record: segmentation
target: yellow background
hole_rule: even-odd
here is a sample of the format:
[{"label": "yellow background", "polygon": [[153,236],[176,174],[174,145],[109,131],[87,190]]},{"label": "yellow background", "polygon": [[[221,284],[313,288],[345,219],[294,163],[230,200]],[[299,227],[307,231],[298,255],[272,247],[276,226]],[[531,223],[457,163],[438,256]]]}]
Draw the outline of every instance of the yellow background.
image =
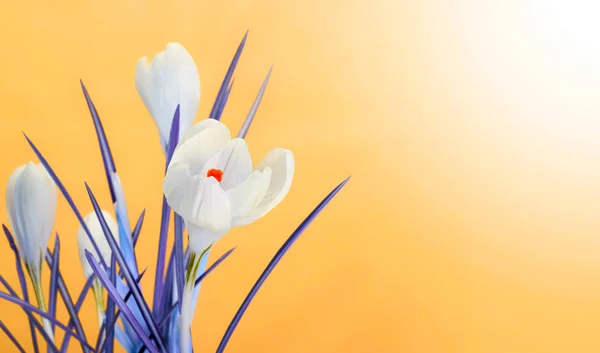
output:
[{"label": "yellow background", "polygon": [[[297,165],[294,185],[283,204],[259,222],[233,231],[212,250],[212,260],[235,244],[238,250],[203,284],[193,328],[195,352],[212,352],[241,301],[278,247],[329,190],[351,173],[352,180],[285,257],[252,304],[231,341],[227,352],[498,352],[597,352],[600,348],[600,198],[600,30],[595,2],[538,1],[272,0],[192,1],[75,1],[5,1],[0,7],[0,154],[0,185],[5,185],[12,170],[34,157],[20,131],[26,132],[47,157],[85,214],[91,210],[82,182],[88,181],[105,208],[110,207],[97,143],[78,80],[83,78],[103,119],[125,190],[132,223],[144,207],[148,212],[138,248],[139,267],[149,269],[142,284],[149,296],[153,281],[160,210],[163,159],[155,126],[135,90],[134,73],[137,58],[161,51],[168,41],[180,41],[194,57],[202,80],[201,117],[207,116],[232,54],[246,29],[251,31],[223,119],[234,132],[239,128],[270,65],[275,64],[271,81],[247,140],[256,161],[275,145],[294,150]],[[75,294],[83,283],[75,238],[77,221],[61,196],[55,227],[62,239],[61,270]],[[25,317],[14,304],[0,303],[0,318],[27,344],[29,335]],[[3,242],[0,259],[1,274],[18,288],[12,254]],[[90,297],[83,311],[89,335],[94,338],[97,323]],[[12,348],[5,337],[0,335],[0,347]],[[0,221],[8,222],[2,207]]]}]

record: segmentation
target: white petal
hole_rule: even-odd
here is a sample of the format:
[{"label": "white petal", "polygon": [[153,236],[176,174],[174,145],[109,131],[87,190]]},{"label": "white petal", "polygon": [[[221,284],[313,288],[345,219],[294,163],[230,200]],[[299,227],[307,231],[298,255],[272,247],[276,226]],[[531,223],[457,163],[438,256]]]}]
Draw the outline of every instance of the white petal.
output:
[{"label": "white petal", "polygon": [[141,98],[144,104],[154,120],[154,112],[152,108],[151,83],[151,78],[150,67],[148,61],[146,57],[143,57],[138,60],[136,67],[135,79],[136,81],[136,87]]},{"label": "white petal", "polygon": [[233,188],[244,180],[248,178],[252,171],[252,162],[246,142],[240,138],[235,138],[228,143],[226,147],[213,156],[206,163],[201,174],[206,175],[210,169],[217,169],[223,172],[221,183],[223,189],[228,190]]},{"label": "white petal", "polygon": [[7,188],[7,210],[10,224],[14,234],[16,244],[23,261],[30,266],[39,267],[46,251],[48,240],[52,230],[56,213],[56,189],[54,183],[51,179],[42,165],[36,165],[31,162],[16,169],[11,176]]},{"label": "white petal", "polygon": [[266,172],[267,169],[271,169],[272,173],[268,189],[264,197],[256,208],[249,212],[245,218],[238,220],[237,225],[249,224],[262,217],[280,203],[286,196],[291,186],[294,173],[294,158],[292,152],[281,148],[277,148],[270,151],[256,168],[257,170]]},{"label": "white petal", "polygon": [[182,140],[178,145],[171,160],[169,168],[179,164],[188,165],[193,176],[202,172],[205,163],[220,150],[226,146],[230,140],[231,136],[229,131],[225,125],[213,119],[207,119],[198,123],[191,128],[190,135],[186,134]]},{"label": "white petal", "polygon": [[227,127],[227,126],[218,120],[212,119],[206,118],[208,119],[203,119],[194,124],[189,128],[187,130],[182,136],[179,141],[177,148],[178,148],[182,145],[188,140],[207,128],[214,128],[217,124],[222,131],[227,131],[228,136],[231,136]]},{"label": "white petal", "polygon": [[[109,264],[111,255],[111,249],[106,239],[99,220],[95,212],[91,212],[83,219],[100,251],[102,257],[105,263]],[[94,273],[85,255],[85,250],[91,253],[94,258],[98,261],[100,261],[96,250],[82,226],[80,224],[77,234],[79,255],[86,279],[87,278]],[[106,221],[111,232],[118,244],[119,239],[118,226],[114,218],[109,212],[102,210],[102,214]]]},{"label": "white petal", "polygon": [[192,175],[189,165],[177,164],[169,167],[163,183],[163,191],[170,207],[182,217],[185,221],[198,227],[207,229],[214,232],[223,233],[227,232],[231,226],[231,208],[229,200],[225,192],[216,179],[200,175]]},{"label": "white petal", "polygon": [[146,58],[141,58],[138,62],[136,70],[136,86],[140,95],[158,128],[164,150],[168,140],[171,124],[177,105],[180,105],[180,138],[192,124],[196,116],[200,97],[200,82],[196,66],[192,58],[183,46],[178,43],[169,43],[165,50],[156,55],[149,66]]},{"label": "white petal", "polygon": [[239,184],[234,188],[227,191],[232,207],[232,217],[233,221],[232,226],[238,226],[247,224],[247,216],[260,204],[267,192],[271,179],[271,169],[267,167],[262,171],[254,171],[246,180]]}]

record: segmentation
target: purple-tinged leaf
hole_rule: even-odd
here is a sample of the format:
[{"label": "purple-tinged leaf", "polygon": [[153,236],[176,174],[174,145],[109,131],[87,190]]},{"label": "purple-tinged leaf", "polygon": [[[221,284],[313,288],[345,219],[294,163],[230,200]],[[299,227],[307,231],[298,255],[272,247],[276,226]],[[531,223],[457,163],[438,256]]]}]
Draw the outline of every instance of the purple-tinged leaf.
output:
[{"label": "purple-tinged leaf", "polygon": [[229,250],[220,257],[207,269],[197,278],[194,284],[194,286],[196,286],[200,285],[201,281],[209,274],[223,261],[235,250],[235,247]]},{"label": "purple-tinged leaf", "polygon": [[103,162],[106,177],[115,211],[120,233],[120,240],[121,248],[130,267],[133,273],[137,275],[137,265],[131,237],[131,230],[129,227],[129,223],[124,195],[111,151],[101,120],[95,107],[82,80],[80,80],[81,87],[93,121],[96,132]]},{"label": "purple-tinged leaf", "polygon": [[[167,271],[164,283],[164,288],[169,289],[174,287],[174,276],[175,248],[173,247],[170,255],[169,262],[167,267]],[[161,313],[168,309],[174,300],[177,300],[174,297],[175,294],[173,290],[167,290],[163,293],[162,302],[160,307]]]},{"label": "purple-tinged leaf", "polygon": [[239,322],[253,299],[262,285],[278,263],[298,238],[316,217],[327,205],[332,199],[345,185],[349,181],[350,177],[348,177],[330,192],[297,228],[277,252],[265,269],[254,285],[236,313],[225,333],[217,349],[216,353],[222,353],[225,349],[229,341]]},{"label": "purple-tinged leaf", "polygon": [[177,303],[172,305],[169,309],[166,310],[166,313],[162,320],[161,320],[158,325],[161,330],[168,321],[169,323],[169,320],[172,314],[177,310],[179,305],[179,300]]},{"label": "purple-tinged leaf", "polygon": [[[107,306],[105,314],[105,321],[113,321],[115,314],[116,303],[113,297],[109,296],[107,298]],[[109,279],[111,284],[114,286],[117,284],[116,263],[115,254],[111,253],[109,274]],[[114,353],[114,331],[108,331],[106,339],[108,343],[105,353]],[[98,215],[100,211],[96,211],[97,216]],[[87,252],[86,250],[86,255],[88,255]],[[133,328],[130,329],[134,330]]]},{"label": "purple-tinged leaf", "polygon": [[132,233],[132,234],[133,243],[134,249],[137,244],[142,227],[145,216],[145,208],[140,215]]},{"label": "purple-tinged leaf", "polygon": [[[170,322],[172,332],[176,325],[177,320],[177,316],[172,314],[176,313],[180,305],[180,300],[173,300],[174,302],[171,306],[164,310],[165,313],[159,324],[159,328],[164,329],[169,329],[169,326],[165,326],[165,322]],[[195,306],[195,298],[197,298],[198,292],[200,285],[201,281],[209,274],[223,261],[236,249],[232,248],[224,254],[207,269],[200,274],[195,281],[194,288],[194,294],[195,296],[192,308],[193,313]],[[206,263],[208,256],[208,251],[206,251],[201,262]],[[171,335],[176,338],[179,335],[177,334]],[[168,280],[165,284],[169,284]],[[170,279],[172,282],[172,275]],[[173,258],[170,260],[173,261]]]},{"label": "purple-tinged leaf", "polygon": [[[10,247],[14,254],[16,263],[16,268],[19,280],[23,298],[25,302],[29,302],[28,292],[27,285],[23,270],[19,253],[15,244],[14,239],[12,235],[6,226],[2,223],[2,227]],[[29,325],[31,333],[32,343],[35,353],[39,353],[39,349],[37,339],[35,332],[33,323],[31,319],[29,319]]]},{"label": "purple-tinged leaf", "polygon": [[165,286],[164,278],[165,274],[165,262],[168,232],[169,225],[170,221],[171,211],[165,196],[163,195],[159,241],[157,262],[155,276],[154,294],[153,303],[153,311],[155,315],[159,314],[161,299],[164,295],[162,290]]},{"label": "purple-tinged leaf", "polygon": [[75,304],[75,308],[76,312],[79,312],[90,289],[92,285],[94,279],[94,275],[91,275],[87,280],[83,287],[77,300]]},{"label": "purple-tinged leaf", "polygon": [[[48,312],[52,317],[56,317],[56,302],[58,289],[57,282],[59,272],[60,246],[60,241],[57,233],[55,238],[55,242],[54,249],[51,256],[52,256],[51,275],[50,279],[49,292],[49,303]],[[51,328],[53,333],[55,332],[54,324],[51,324]]]},{"label": "purple-tinged leaf", "polygon": [[235,81],[235,77],[234,79],[233,77],[231,82],[227,88],[218,108],[216,116],[216,120],[220,120],[230,94]]},{"label": "purple-tinged leaf", "polygon": [[[177,298],[175,295],[174,290],[165,290],[161,299],[161,304],[159,307],[159,311],[155,313],[155,317],[165,319],[165,313],[168,312],[171,305],[177,302]],[[172,249],[167,268],[166,277],[164,283],[164,288],[170,289],[174,287],[174,270],[175,272],[174,264],[175,250],[173,247]],[[169,325],[163,327],[163,337],[169,337],[170,343],[172,346],[175,340],[178,340],[173,337],[178,337],[175,330],[176,315],[173,315],[173,322]],[[174,347],[170,346],[170,350],[173,351]],[[187,260],[183,263],[187,264]],[[176,312],[179,313],[178,309]]]},{"label": "purple-tinged leaf", "polygon": [[95,107],[82,80],[80,80],[81,87],[89,110],[93,121],[97,136],[105,171],[105,173],[109,187],[112,202],[116,203],[116,198],[112,182],[111,174],[116,172],[116,167],[114,161],[102,123]]},{"label": "purple-tinged leaf", "polygon": [[210,113],[209,118],[219,120],[218,115],[217,117],[219,108],[223,103],[222,102],[225,98],[225,94],[228,86],[229,86],[234,72],[240,57],[246,41],[248,33],[247,30],[241,42],[238,47],[234,56],[227,71],[214,103]]},{"label": "purple-tinged leaf", "polygon": [[[68,326],[69,330],[70,331],[74,325],[77,334],[87,340],[86,336],[78,316],[78,309],[76,310],[73,304],[72,298],[65,284],[59,269],[57,266],[56,273],[57,273],[56,282],[58,291],[61,295],[64,304],[71,318],[70,321],[74,324]],[[48,251],[45,256],[46,262],[50,268],[53,268],[55,261]],[[82,351],[87,353],[90,350],[82,343]],[[66,341],[68,343],[71,336],[67,335],[63,339],[63,345]]]},{"label": "purple-tinged leaf", "polygon": [[[79,296],[74,306],[75,320],[73,318],[72,314],[68,324],[69,331],[76,325],[75,321],[77,321],[79,326],[82,327],[79,321],[78,314],[90,289],[92,284],[95,277],[93,274],[87,280],[85,284],[80,292]],[[60,352],[62,353],[66,353],[70,340],[70,336],[65,336],[61,345]]]},{"label": "purple-tinged leaf", "polygon": [[[180,305],[180,300],[172,294],[172,290],[164,293],[169,294],[164,300],[165,305],[161,309],[163,313],[159,326],[160,329],[167,330],[165,334],[166,335],[176,329],[177,317],[174,313],[179,311],[174,309],[179,309]],[[224,260],[232,253],[235,248],[233,248],[224,254],[213,264],[205,271],[199,273],[194,285],[194,294],[192,312],[194,311],[197,297],[198,295],[201,281],[219,265]],[[174,262],[174,249],[173,249],[168,268],[167,277],[165,284],[166,288],[171,288],[173,281],[173,270],[172,265]],[[200,266],[198,267],[203,269],[206,265],[209,250],[207,250],[202,257]],[[165,321],[170,321],[170,326],[164,326]],[[186,257],[184,263],[190,260]],[[172,337],[178,336],[176,332]]]},{"label": "purple-tinged leaf", "polygon": [[[52,338],[48,336],[48,335],[44,328],[35,318],[32,313],[21,306],[21,307],[25,313],[31,321],[36,329],[38,330],[46,342],[53,352],[57,353],[58,352]],[[0,281],[3,285],[9,292],[13,298],[19,299],[17,294],[3,277],[0,274]]]},{"label": "purple-tinged leaf", "polygon": [[260,104],[268,83],[273,67],[271,66],[267,75],[261,86],[261,87],[253,104],[244,122],[244,123],[237,136],[239,138],[245,138],[248,131]]},{"label": "purple-tinged leaf", "polygon": [[121,326],[115,324],[114,329],[114,337],[120,344],[125,352],[133,352],[134,348],[142,344],[141,343],[139,344],[132,342],[131,338],[133,337],[135,340],[135,334],[132,336],[129,336]]},{"label": "purple-tinged leaf", "polygon": [[[69,204],[87,235],[97,254],[101,254],[102,253],[97,245],[88,228],[84,220],[71,197],[66,189],[54,171],[38,149],[28,137],[25,133],[23,133],[28,143],[54,182],[63,195],[68,204]],[[100,262],[104,268],[108,268],[107,264],[106,264],[103,259],[100,255]]]},{"label": "purple-tinged leaf", "polygon": [[85,253],[87,259],[94,272],[107,291],[108,295],[112,298],[116,305],[121,311],[126,320],[130,323],[138,336],[148,348],[151,353],[160,353],[156,347],[145,334],[144,330],[136,319],[124,300],[120,297],[117,290],[105,273],[100,267],[93,256],[86,250]]},{"label": "purple-tinged leaf", "polygon": [[178,104],[175,111],[170,130],[169,142],[167,148],[166,160],[165,171],[165,175],[167,170],[171,159],[178,143],[180,130],[180,105]]},{"label": "purple-tinged leaf", "polygon": [[185,271],[184,264],[183,241],[183,235],[184,223],[182,218],[178,214],[174,213],[174,231],[175,239],[174,243],[175,265],[175,276],[177,292],[180,297],[183,292],[184,282],[184,275]]},{"label": "purple-tinged leaf", "polygon": [[112,174],[113,184],[117,201],[113,204],[114,208],[120,236],[119,239],[120,248],[124,255],[126,261],[133,274],[136,276],[138,275],[138,269],[136,255],[134,251],[131,228],[130,227],[129,218],[124,193],[120,179],[116,172]]},{"label": "purple-tinged leaf", "polygon": [[[98,338],[96,344],[96,352],[102,352],[107,341],[103,340],[101,343],[101,339],[108,327],[108,332],[111,332],[115,327],[116,322],[121,314],[120,310],[117,310],[114,316],[111,321],[105,320],[99,330]],[[139,275],[136,279],[136,282],[138,285],[146,271],[145,268]],[[124,297],[123,299],[126,303],[132,294],[131,288]]]},{"label": "purple-tinged leaf", "polygon": [[[167,240],[170,217],[170,208],[167,203],[166,199],[163,194],[162,210],[157,261],[154,286],[153,311],[156,317],[160,317],[161,299],[163,297],[164,285],[165,268]],[[165,169],[165,175],[179,138],[180,118],[180,106],[178,105],[173,118],[170,130],[169,142],[167,147],[167,151]]]},{"label": "purple-tinged leaf", "polygon": [[[85,339],[73,332],[68,330],[68,327],[63,324],[51,316],[47,313],[30,304],[25,302],[17,297],[13,290],[11,294],[0,292],[0,298],[8,301],[18,305],[27,313],[31,315],[34,313],[41,316],[54,324],[65,331],[65,335],[71,335],[78,340],[84,344],[93,351],[93,347],[89,346]],[[6,282],[4,278],[0,277],[3,285],[9,289]],[[58,352],[58,348],[53,344],[51,344],[53,352]],[[46,335],[48,343],[52,343],[52,339]],[[36,328],[39,324],[38,320],[34,320],[34,326],[37,322]],[[43,330],[43,327],[39,326],[39,329]]]},{"label": "purple-tinged leaf", "polygon": [[118,263],[127,284],[132,291],[135,301],[139,307],[143,318],[148,326],[150,331],[154,337],[158,347],[162,352],[166,352],[166,348],[160,335],[155,321],[154,320],[147,304],[142,295],[141,291],[124,259],[123,255],[112,234],[97,202],[95,197],[87,184],[85,184],[88,195],[98,218],[105,236],[117,263]]},{"label": "purple-tinged leaf", "polygon": [[7,336],[15,346],[18,350],[21,353],[26,353],[22,346],[21,345],[10,331],[0,319],[0,328]]}]

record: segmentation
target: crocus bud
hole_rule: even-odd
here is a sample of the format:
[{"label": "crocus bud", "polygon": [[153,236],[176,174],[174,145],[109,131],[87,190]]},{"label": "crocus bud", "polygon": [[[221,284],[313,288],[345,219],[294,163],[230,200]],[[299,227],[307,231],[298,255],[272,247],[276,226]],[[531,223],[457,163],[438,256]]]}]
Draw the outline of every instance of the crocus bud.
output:
[{"label": "crocus bud", "polygon": [[6,206],[10,225],[13,231],[20,256],[28,267],[36,270],[41,267],[41,262],[47,251],[47,244],[55,221],[57,197],[55,184],[42,165],[30,162],[17,168],[10,177],[6,192]]},{"label": "crocus bud", "polygon": [[[91,212],[83,219],[86,225],[99,250],[105,264],[110,264],[112,251],[104,234],[99,218],[95,212]],[[80,260],[86,279],[94,273],[85,255],[86,250],[100,263],[100,259],[96,250],[83,227],[80,225],[77,234]],[[101,325],[104,318],[105,306],[104,308],[103,290],[102,286],[98,279],[94,279],[92,286],[97,308],[99,325]],[[118,242],[119,236],[117,223],[109,212],[102,210],[102,214],[107,223],[112,234]]]},{"label": "crocus bud", "polygon": [[[55,184],[43,166],[29,161],[28,164],[18,167],[10,176],[6,191],[6,207],[10,224],[13,231],[19,253],[25,265],[32,282],[39,308],[43,311],[47,311],[41,286],[41,278],[42,260],[46,254],[48,241],[55,221],[57,197]],[[49,336],[53,337],[49,320],[43,319],[45,329]]]},{"label": "crocus bud", "polygon": [[157,126],[161,140],[161,144],[165,153],[174,114],[178,105],[180,106],[180,137],[192,125],[197,113],[200,96],[200,82],[198,72],[193,59],[184,47],[178,43],[169,43],[165,50],[155,55],[150,64],[145,56],[138,60],[135,76],[136,86],[139,94]]}]

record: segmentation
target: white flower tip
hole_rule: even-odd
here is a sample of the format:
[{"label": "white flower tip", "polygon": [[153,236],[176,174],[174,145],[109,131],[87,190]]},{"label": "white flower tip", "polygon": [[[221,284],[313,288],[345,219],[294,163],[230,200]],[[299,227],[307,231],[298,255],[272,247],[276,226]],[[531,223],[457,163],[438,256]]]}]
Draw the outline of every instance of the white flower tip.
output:
[{"label": "white flower tip", "polygon": [[47,245],[55,221],[57,193],[54,182],[43,166],[30,161],[26,164],[19,166],[10,176],[6,191],[6,205],[9,221],[15,237],[15,241],[23,261],[31,265],[40,266],[40,252],[43,258],[46,251]]},{"label": "white flower tip", "polygon": [[[95,212],[91,212],[84,217],[84,222],[101,253],[103,261],[107,263],[110,261],[111,249],[106,239],[99,219]],[[88,278],[94,273],[90,266],[85,255],[85,249],[98,261],[100,261],[95,248],[82,225],[80,225],[77,232],[79,254],[81,263],[84,271],[85,277]],[[103,217],[106,221],[110,231],[117,242],[119,238],[118,226],[112,215],[108,211],[102,210],[101,212]]]},{"label": "white flower tip", "polygon": [[164,148],[168,141],[172,120],[177,106],[180,105],[180,137],[191,126],[197,113],[200,96],[200,81],[197,69],[193,59],[186,49],[179,43],[170,41],[162,52],[156,53],[149,64],[147,57],[143,57],[138,60],[135,77],[137,90],[144,103],[156,124],[161,138],[161,144]]}]

